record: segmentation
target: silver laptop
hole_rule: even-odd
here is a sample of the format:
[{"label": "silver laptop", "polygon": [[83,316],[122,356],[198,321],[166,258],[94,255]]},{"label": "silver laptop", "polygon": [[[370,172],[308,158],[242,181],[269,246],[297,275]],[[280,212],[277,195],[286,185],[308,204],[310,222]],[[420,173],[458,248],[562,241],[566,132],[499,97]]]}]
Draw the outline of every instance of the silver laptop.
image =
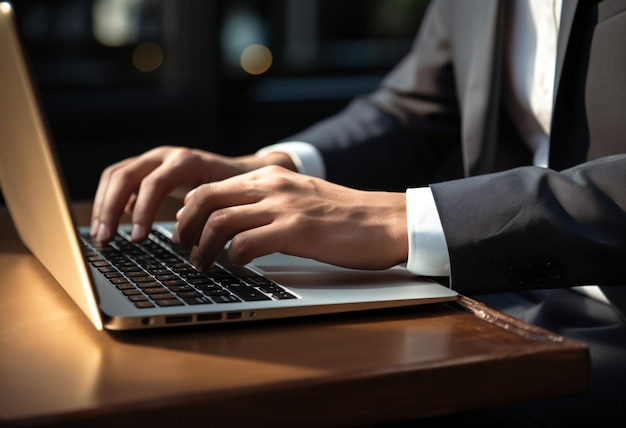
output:
[{"label": "silver laptop", "polygon": [[224,256],[216,264],[216,271],[205,275],[195,271],[184,254],[169,242],[173,223],[157,223],[148,241],[136,245],[127,240],[129,228],[122,224],[116,239],[104,247],[88,238],[87,228],[78,228],[69,206],[68,194],[52,142],[48,133],[22,52],[14,23],[11,6],[7,3],[0,3],[0,182],[4,198],[16,228],[23,242],[54,277],[97,329],[125,330],[270,319],[414,305],[450,301],[457,298],[457,292],[426,278],[417,278],[400,266],[381,271],[364,271],[341,268],[307,259],[277,254],[261,257],[244,267],[232,267]]}]

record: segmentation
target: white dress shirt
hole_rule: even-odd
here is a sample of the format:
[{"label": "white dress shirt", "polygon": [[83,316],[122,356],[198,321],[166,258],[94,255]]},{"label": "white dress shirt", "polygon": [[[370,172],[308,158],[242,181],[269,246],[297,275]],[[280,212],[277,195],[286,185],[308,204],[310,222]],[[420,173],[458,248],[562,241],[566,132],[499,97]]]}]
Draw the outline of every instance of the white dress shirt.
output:
[{"label": "white dress shirt", "polygon": [[[535,166],[548,167],[549,135],[552,115],[557,43],[561,12],[562,0],[513,0],[510,4],[513,11],[513,17],[508,28],[506,52],[506,82],[505,93],[506,105],[520,133],[533,152]],[[433,276],[450,276],[450,265],[446,242],[434,199],[428,187],[406,189],[409,256],[406,269],[418,275]],[[325,178],[323,159],[315,147],[305,142],[285,142],[263,148],[258,152],[259,156],[272,151],[280,151],[289,155],[301,173]],[[583,291],[600,300],[607,301],[597,288],[585,287]]]}]

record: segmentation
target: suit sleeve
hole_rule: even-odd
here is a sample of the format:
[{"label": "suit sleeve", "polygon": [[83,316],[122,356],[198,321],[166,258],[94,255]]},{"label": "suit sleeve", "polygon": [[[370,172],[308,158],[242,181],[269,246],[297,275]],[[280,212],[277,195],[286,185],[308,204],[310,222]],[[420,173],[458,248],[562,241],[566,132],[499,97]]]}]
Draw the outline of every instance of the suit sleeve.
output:
[{"label": "suit sleeve", "polygon": [[567,287],[579,285],[620,285],[624,282],[623,264],[617,261],[626,259],[626,155],[614,155],[579,165],[561,172],[537,167],[523,167],[504,172],[485,175],[431,185],[442,223],[450,257],[451,287],[466,294],[530,289]]}]

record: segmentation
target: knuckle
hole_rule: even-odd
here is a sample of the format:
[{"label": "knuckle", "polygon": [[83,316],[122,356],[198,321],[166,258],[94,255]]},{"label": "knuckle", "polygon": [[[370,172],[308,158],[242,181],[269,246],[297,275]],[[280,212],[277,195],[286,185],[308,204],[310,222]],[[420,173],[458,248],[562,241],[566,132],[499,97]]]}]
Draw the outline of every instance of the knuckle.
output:
[{"label": "knuckle", "polygon": [[168,145],[164,145],[153,148],[146,153],[148,154],[154,154],[162,156],[162,155],[166,155],[169,153],[178,149],[179,148],[174,146]]},{"label": "knuckle", "polygon": [[291,179],[289,176],[282,174],[278,174],[271,177],[270,181],[271,187],[277,191],[282,192],[286,192],[290,190],[294,187]]},{"label": "knuckle", "polygon": [[124,167],[120,167],[115,169],[111,171],[111,178],[119,181],[122,183],[131,183],[135,178],[135,174],[132,169]]},{"label": "knuckle", "polygon": [[169,157],[175,161],[181,161],[193,156],[195,156],[192,150],[186,147],[175,147],[170,150],[170,155]]},{"label": "knuckle", "polygon": [[163,146],[160,146],[150,150],[150,151],[145,154],[146,157],[155,160],[166,163],[175,163],[181,161],[192,154],[192,150],[186,147],[172,146],[167,145]]},{"label": "knuckle", "polygon": [[207,183],[200,185],[194,189],[193,193],[191,194],[190,201],[194,201],[192,202],[198,204],[201,206],[207,205],[210,199],[211,195],[215,194],[215,190],[216,184],[212,182],[211,183]]},{"label": "knuckle", "polygon": [[280,174],[284,172],[284,168],[277,165],[269,165],[262,168],[262,171],[271,175],[276,175]]},{"label": "knuckle", "polygon": [[119,167],[117,164],[112,164],[114,165],[110,165],[103,169],[102,174],[105,177],[111,177],[114,173]]},{"label": "knuckle", "polygon": [[145,177],[144,177],[141,183],[141,187],[143,190],[152,189],[159,189],[164,186],[164,182],[163,177],[157,174],[149,174]]},{"label": "knuckle", "polygon": [[226,209],[220,209],[211,213],[208,218],[206,223],[208,228],[214,231],[221,231],[227,228],[230,218],[228,214]]}]

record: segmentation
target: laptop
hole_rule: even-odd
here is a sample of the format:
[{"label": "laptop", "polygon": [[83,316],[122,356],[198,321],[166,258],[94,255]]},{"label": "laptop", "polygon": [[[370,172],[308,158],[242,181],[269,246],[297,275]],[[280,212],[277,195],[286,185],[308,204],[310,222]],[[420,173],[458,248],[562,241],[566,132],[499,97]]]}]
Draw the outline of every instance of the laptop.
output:
[{"label": "laptop", "polygon": [[19,41],[10,4],[3,1],[0,5],[0,143],[0,185],[8,209],[21,240],[46,268],[98,330],[131,330],[273,319],[417,305],[456,300],[458,293],[432,280],[414,276],[401,266],[379,271],[345,269],[308,259],[279,254],[260,257],[243,267],[232,266],[225,256],[219,258],[213,272],[203,274],[195,271],[184,253],[170,243],[173,222],[155,223],[150,239],[136,245],[129,241],[129,225],[121,225],[117,236],[110,244],[102,245],[89,238],[87,227],[78,227],[71,210],[69,197],[55,149],[47,128]]}]

